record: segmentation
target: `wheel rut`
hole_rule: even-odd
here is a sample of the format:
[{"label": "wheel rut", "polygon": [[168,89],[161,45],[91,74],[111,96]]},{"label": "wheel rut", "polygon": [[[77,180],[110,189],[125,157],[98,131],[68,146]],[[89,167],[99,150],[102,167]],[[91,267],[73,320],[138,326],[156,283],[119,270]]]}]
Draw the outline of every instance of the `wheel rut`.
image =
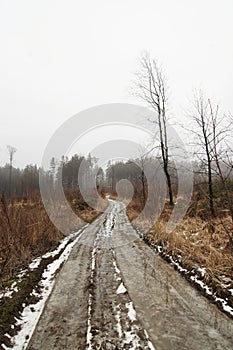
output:
[{"label": "wheel rut", "polygon": [[68,349],[93,350],[117,349],[196,350],[202,349],[209,350],[228,350],[232,348],[233,340],[233,322],[199,293],[140,239],[128,221],[123,203],[109,200],[109,205],[106,211],[82,232],[79,240],[75,245],[67,261],[57,276],[56,281],[32,336],[27,349],[34,350]]}]

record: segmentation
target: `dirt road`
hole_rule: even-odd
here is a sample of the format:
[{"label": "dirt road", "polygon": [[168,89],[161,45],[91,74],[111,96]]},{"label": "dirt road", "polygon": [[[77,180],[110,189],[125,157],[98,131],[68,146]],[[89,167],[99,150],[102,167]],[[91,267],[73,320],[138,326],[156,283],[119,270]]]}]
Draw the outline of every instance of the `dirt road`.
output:
[{"label": "dirt road", "polygon": [[34,350],[71,349],[150,349],[163,350],[204,349],[233,349],[233,322],[193,288],[176,272],[139,239],[128,220],[125,213],[124,204],[110,200],[107,212],[102,215],[91,225],[83,231],[78,243],[74,247],[68,260],[61,270],[27,349]]}]

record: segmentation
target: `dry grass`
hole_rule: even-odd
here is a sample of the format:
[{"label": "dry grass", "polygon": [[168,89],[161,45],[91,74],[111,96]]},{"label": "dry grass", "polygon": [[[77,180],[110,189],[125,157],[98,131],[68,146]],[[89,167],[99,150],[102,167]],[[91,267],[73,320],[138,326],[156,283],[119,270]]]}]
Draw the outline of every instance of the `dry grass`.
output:
[{"label": "dry grass", "polygon": [[[16,273],[21,268],[34,258],[56,247],[63,236],[61,232],[52,224],[44,208],[43,204],[39,195],[33,197],[33,199],[10,202],[1,197],[0,208],[0,287]],[[90,208],[77,193],[74,200],[73,194],[69,194],[69,200],[74,211],[80,218],[86,222],[91,222],[99,215],[99,211]],[[70,229],[77,229],[77,227],[70,227],[68,222],[66,223]],[[59,216],[59,209],[62,213],[62,208],[58,208],[58,214]],[[82,221],[80,219],[80,227]]]},{"label": "dry grass", "polygon": [[39,198],[32,203],[31,201],[23,201],[9,204],[4,198],[1,199],[0,218],[1,223],[0,228],[0,244],[1,248],[0,253],[0,277],[2,281],[6,280],[11,277],[18,268],[22,266],[35,256],[50,249],[55,246],[62,237],[60,233],[52,224],[49,219]]}]

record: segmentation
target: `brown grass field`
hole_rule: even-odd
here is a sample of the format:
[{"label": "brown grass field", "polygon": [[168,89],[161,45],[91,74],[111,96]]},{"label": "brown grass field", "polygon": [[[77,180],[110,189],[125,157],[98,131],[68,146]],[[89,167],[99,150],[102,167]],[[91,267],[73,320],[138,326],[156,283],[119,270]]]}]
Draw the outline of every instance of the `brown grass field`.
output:
[{"label": "brown grass field", "polygon": [[[38,194],[29,199],[6,200],[2,195],[0,201],[0,288],[18,272],[22,268],[29,263],[32,259],[49,251],[56,247],[61,239],[63,238],[63,234],[56,228],[50,220],[45,210],[40,196]],[[87,205],[79,194],[68,192],[66,196],[73,210],[80,218],[86,222],[91,222],[99,215],[98,211],[93,209]],[[76,230],[80,227],[74,227],[73,230]],[[81,227],[81,219],[80,224]]]}]

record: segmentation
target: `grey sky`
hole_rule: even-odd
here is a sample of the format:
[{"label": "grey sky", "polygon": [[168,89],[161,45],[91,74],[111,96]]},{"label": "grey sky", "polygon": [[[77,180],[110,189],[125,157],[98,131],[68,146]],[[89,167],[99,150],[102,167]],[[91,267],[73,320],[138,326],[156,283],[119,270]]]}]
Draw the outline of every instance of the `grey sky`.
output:
[{"label": "grey sky", "polygon": [[1,46],[0,63],[0,94],[1,98],[0,109],[1,126],[0,131],[0,166],[7,160],[6,144],[14,145],[18,150],[15,156],[15,166],[22,166],[28,163],[39,163],[44,149],[51,135],[61,123],[71,116],[84,109],[104,103],[119,102],[137,103],[136,99],[130,95],[130,85],[138,65],[138,57],[143,50],[147,50],[161,63],[168,78],[171,94],[172,114],[178,118],[182,118],[182,107],[186,107],[193,88],[200,86],[221,104],[223,109],[233,111],[233,44],[232,40],[233,26],[232,16],[233,12],[233,0],[218,1],[163,0],[120,0],[116,1],[102,0],[73,1],[45,0],[36,1],[28,0],[0,0],[0,40]]}]

